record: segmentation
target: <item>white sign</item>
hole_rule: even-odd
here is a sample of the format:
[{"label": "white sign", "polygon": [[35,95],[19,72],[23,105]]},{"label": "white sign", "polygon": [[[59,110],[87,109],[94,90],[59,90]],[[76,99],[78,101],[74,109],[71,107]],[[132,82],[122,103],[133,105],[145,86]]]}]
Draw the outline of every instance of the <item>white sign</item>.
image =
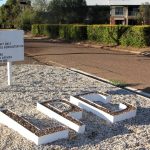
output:
[{"label": "white sign", "polygon": [[19,61],[24,60],[24,31],[22,30],[0,30],[0,62],[6,62]]}]

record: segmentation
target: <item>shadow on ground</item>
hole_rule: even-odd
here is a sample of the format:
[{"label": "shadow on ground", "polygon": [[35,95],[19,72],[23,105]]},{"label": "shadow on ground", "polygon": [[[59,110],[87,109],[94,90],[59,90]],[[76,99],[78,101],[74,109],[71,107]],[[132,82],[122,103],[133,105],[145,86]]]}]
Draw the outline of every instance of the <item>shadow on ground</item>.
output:
[{"label": "shadow on ground", "polygon": [[136,95],[134,93],[124,89],[119,89],[115,90],[112,90],[107,92],[108,94],[115,95]]},{"label": "shadow on ground", "polygon": [[125,122],[131,125],[150,125],[150,117],[149,116],[150,112],[150,108],[138,107],[137,108],[137,113],[136,117],[132,118],[132,121],[130,122],[129,123],[127,119]]},{"label": "shadow on ground", "polygon": [[146,93],[150,94],[150,87],[147,87],[143,89],[138,89]]},{"label": "shadow on ground", "polygon": [[112,82],[113,85],[121,88],[130,87],[132,87],[140,85],[140,83],[120,83],[116,84],[118,83],[114,84]]},{"label": "shadow on ground", "polygon": [[[68,145],[67,143],[69,149],[74,147],[78,148],[83,146],[86,145],[95,145],[102,141],[119,135],[123,135],[132,133],[132,131],[127,129],[123,124],[113,124],[107,123],[102,119],[97,117],[93,114],[92,113],[88,113],[89,117],[92,118],[94,118],[89,122],[87,117],[85,121],[85,119],[83,116],[83,122],[86,126],[86,128],[85,133],[81,135],[82,134],[76,134],[76,136],[75,138],[70,140],[68,139],[67,141]],[[63,142],[61,141],[57,141],[53,143],[53,145],[63,145]],[[101,123],[98,124],[96,120],[100,120]],[[51,144],[47,144],[50,145],[52,145]],[[80,142],[81,141],[83,142]]]},{"label": "shadow on ground", "polygon": [[[129,119],[113,124],[104,123],[100,124],[99,125],[95,123],[95,117],[92,113],[88,113],[92,116],[93,116],[93,121],[89,124],[90,123],[85,123],[86,127],[86,132],[82,135],[77,135],[77,137],[76,138],[72,140],[68,140],[68,146],[70,147],[66,147],[69,148],[76,147],[80,147],[88,144],[92,145],[96,145],[96,144],[105,140],[116,136],[127,135],[133,134],[135,131],[131,129],[126,128],[126,126],[131,125],[129,126],[136,125],[137,125],[137,128],[141,126],[148,125],[150,125],[150,118],[148,114],[150,114],[150,108],[146,108],[138,107],[137,109],[137,113],[136,117]],[[79,138],[79,136],[83,136],[84,139],[85,137],[85,141],[81,142],[83,143],[78,142]],[[91,131],[90,126],[90,124],[95,124],[95,129],[94,127]],[[61,145],[62,141],[58,143],[58,141],[53,143],[55,145]],[[99,128],[99,132],[97,132],[97,128]],[[103,121],[100,122],[104,122],[101,118],[98,118]],[[69,145],[71,144],[71,147]],[[49,143],[48,145],[50,145]],[[146,117],[143,117],[144,116]]]},{"label": "shadow on ground", "polygon": [[130,83],[132,84],[128,83],[130,84],[126,83],[112,84],[114,83],[111,84],[120,88],[120,89],[108,91],[107,93],[113,95],[117,95],[115,94],[120,95],[131,95],[131,94],[133,95],[136,94],[131,91],[124,89],[127,87],[132,87],[140,85],[140,83]]},{"label": "shadow on ground", "polygon": [[[138,108],[137,109],[137,116],[133,118],[120,122],[113,124],[107,123],[107,122],[91,113],[86,112],[84,111],[83,119],[81,120],[86,126],[86,130],[84,134],[76,134],[75,139],[61,140],[48,144],[39,146],[37,147],[44,148],[49,148],[52,144],[58,146],[56,145],[60,145],[63,146],[63,142],[66,147],[66,141],[67,143],[67,148],[70,149],[74,147],[78,148],[83,146],[85,145],[89,145],[93,146],[105,140],[112,138],[116,138],[116,136],[120,137],[120,136],[133,134],[135,132],[131,129],[127,128],[128,125],[132,126],[134,125],[140,126],[149,125],[150,123],[150,118],[149,116],[150,112],[150,108],[139,107],[141,106],[139,105],[141,104],[137,103]],[[23,92],[21,93],[30,92],[36,92],[34,91],[40,92],[39,91],[35,88],[35,91],[31,90],[33,91],[30,91],[30,86],[33,87],[37,87],[36,86],[36,85],[40,85],[41,82],[34,82],[28,87],[29,86],[19,85],[13,85],[11,89],[8,87],[0,91],[13,92]],[[120,94],[118,93],[127,94],[134,94],[132,93],[123,89],[117,89],[119,90],[111,91],[109,92],[112,94]],[[50,91],[47,89],[41,89],[40,91],[42,91],[43,93],[52,92],[56,92],[56,89],[52,89],[55,91]],[[31,118],[33,123],[37,124],[37,119],[35,119]],[[45,124],[42,126],[47,126],[47,124]],[[38,100],[32,100],[35,102]],[[25,117],[30,117],[28,116],[27,116]],[[61,90],[60,88],[59,91]]]},{"label": "shadow on ground", "polygon": [[145,52],[141,52],[140,55],[147,57],[150,57],[150,51],[143,51]]},{"label": "shadow on ground", "polygon": [[60,39],[55,39],[57,40],[46,38],[42,38],[44,39],[25,39],[25,42],[30,42],[34,43],[32,42],[45,43],[70,43],[72,42]]},{"label": "shadow on ground", "polygon": [[[37,54],[31,54],[31,55],[27,53],[26,53],[29,57],[33,56],[31,57],[44,56],[49,56],[53,55],[51,56],[56,55],[56,56],[59,55],[57,56],[62,55],[82,55],[80,54],[84,55],[87,54],[92,55],[90,54],[95,55],[124,55],[129,56],[127,55],[133,56],[131,55],[135,56],[133,54],[123,53],[124,54],[120,53],[122,54],[117,53],[119,54],[115,53],[111,53],[111,51],[107,52],[81,52],[77,53],[79,52],[65,53],[66,52],[60,53],[45,53],[41,54],[43,53]],[[34,48],[38,48],[36,47],[31,47]]]}]

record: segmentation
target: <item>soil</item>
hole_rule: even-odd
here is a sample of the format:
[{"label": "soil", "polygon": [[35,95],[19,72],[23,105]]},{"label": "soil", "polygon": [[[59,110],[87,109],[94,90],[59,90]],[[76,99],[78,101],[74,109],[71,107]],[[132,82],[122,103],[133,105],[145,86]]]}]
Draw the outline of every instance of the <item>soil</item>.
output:
[{"label": "soil", "polygon": [[[121,103],[127,106],[127,108],[122,110],[116,111],[112,111],[102,106],[101,106],[98,104],[94,102],[92,102],[88,100],[83,98],[79,95],[77,96],[73,96],[76,98],[88,104],[89,104],[94,107],[98,108],[98,109],[103,111],[109,114],[113,115],[117,115],[127,112],[131,110],[135,110],[136,108],[135,107],[131,105],[126,103]],[[83,97],[83,94],[82,95]]]},{"label": "soil", "polygon": [[85,92],[87,93],[76,95],[79,96],[92,94],[100,94],[105,96],[109,96],[109,94],[99,91],[94,91],[90,92]]},{"label": "soil", "polygon": [[103,103],[99,101],[95,101],[93,102],[101,106],[106,108],[111,111],[114,112],[120,111],[119,106],[119,104],[105,103]]},{"label": "soil", "polygon": [[65,130],[65,128],[61,126],[56,127],[52,128],[48,128],[41,130],[36,127],[30,123],[26,120],[22,118],[14,113],[8,110],[3,110],[2,112],[12,119],[14,120],[21,125],[33,133],[39,137],[42,136],[50,134],[56,132],[60,131]]},{"label": "soil", "polygon": [[49,105],[49,102],[42,102],[44,103],[39,103],[42,105],[54,112],[69,120],[72,122],[73,122],[78,125],[81,126],[84,124],[78,120],[73,118],[74,117],[69,116],[68,113],[64,112],[63,113],[56,108],[51,105]]},{"label": "soil", "polygon": [[59,110],[63,113],[75,112],[79,112],[82,111],[80,108],[72,104],[66,100],[62,99],[63,100],[52,100],[44,102],[51,106],[54,107]]}]

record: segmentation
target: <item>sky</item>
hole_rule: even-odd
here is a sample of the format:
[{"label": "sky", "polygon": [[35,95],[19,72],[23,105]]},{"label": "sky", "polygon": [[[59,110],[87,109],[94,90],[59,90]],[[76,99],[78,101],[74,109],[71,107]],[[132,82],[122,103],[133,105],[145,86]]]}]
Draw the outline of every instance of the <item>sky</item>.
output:
[{"label": "sky", "polygon": [[[86,0],[87,4],[90,5],[94,5],[92,4],[96,5],[94,4],[104,3],[108,3],[108,0]],[[0,0],[0,6],[3,4],[5,4],[7,0]]]},{"label": "sky", "polygon": [[[128,4],[133,3],[141,4],[142,2],[146,2],[145,1],[150,3],[150,0],[110,0],[111,2],[116,3],[121,2],[123,5],[124,2]],[[102,5],[109,5],[109,0],[86,0],[88,6],[89,5],[97,5],[95,4],[99,5],[97,4]],[[0,0],[0,6],[3,4],[5,4],[7,0]],[[34,0],[30,0],[32,1]]]},{"label": "sky", "polygon": [[0,7],[1,5],[6,3],[6,0],[0,0]]}]

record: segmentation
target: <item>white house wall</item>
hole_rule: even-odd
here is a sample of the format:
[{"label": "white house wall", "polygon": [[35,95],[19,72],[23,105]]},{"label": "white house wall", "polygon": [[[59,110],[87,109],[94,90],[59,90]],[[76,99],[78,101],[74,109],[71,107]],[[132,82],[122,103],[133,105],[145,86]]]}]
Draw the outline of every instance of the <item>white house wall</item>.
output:
[{"label": "white house wall", "polygon": [[108,6],[115,5],[115,6],[119,5],[117,6],[122,5],[140,5],[147,2],[150,3],[150,0],[86,0],[86,2],[88,6],[92,6],[96,5],[105,6],[105,5]]},{"label": "white house wall", "polygon": [[86,0],[86,2],[88,6],[99,5],[108,5],[109,7],[109,0]]},{"label": "white house wall", "polygon": [[119,5],[142,5],[144,3],[149,2],[150,4],[150,0],[109,0],[109,5],[116,5],[114,6]]}]

